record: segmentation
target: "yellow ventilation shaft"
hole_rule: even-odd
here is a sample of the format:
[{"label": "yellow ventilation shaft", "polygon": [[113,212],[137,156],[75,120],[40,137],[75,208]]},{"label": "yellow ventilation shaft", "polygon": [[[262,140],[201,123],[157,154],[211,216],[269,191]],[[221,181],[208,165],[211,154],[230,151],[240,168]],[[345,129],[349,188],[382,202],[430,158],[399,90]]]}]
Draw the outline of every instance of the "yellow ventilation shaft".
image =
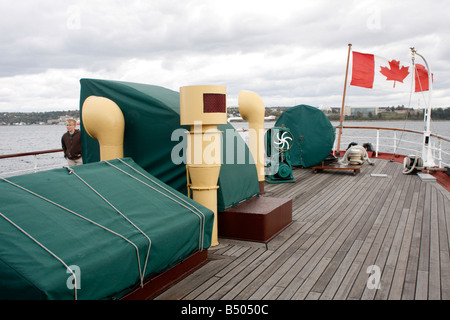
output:
[{"label": "yellow ventilation shaft", "polygon": [[254,92],[242,90],[239,94],[238,100],[239,108],[239,113],[244,120],[248,120],[249,124],[249,148],[254,159],[257,170],[259,185],[260,183],[260,192],[263,193],[263,189],[265,177],[264,166],[264,123],[265,107],[261,98]]},{"label": "yellow ventilation shaft", "polygon": [[107,98],[94,96],[89,96],[84,102],[82,108],[82,119],[84,128],[90,137],[98,140],[100,147],[100,161],[123,158],[124,118],[122,112],[115,102]]},{"label": "yellow ventilation shaft", "polygon": [[226,107],[226,87],[222,86],[186,86],[180,88],[180,121],[181,125],[190,125],[191,127],[189,134],[186,154],[187,166],[187,174],[190,179],[188,182],[188,187],[192,192],[192,196],[193,200],[208,208],[214,212],[214,219],[211,246],[218,246],[217,207],[217,197],[218,181],[221,164],[221,133],[217,128],[217,124],[226,124],[227,120]]}]

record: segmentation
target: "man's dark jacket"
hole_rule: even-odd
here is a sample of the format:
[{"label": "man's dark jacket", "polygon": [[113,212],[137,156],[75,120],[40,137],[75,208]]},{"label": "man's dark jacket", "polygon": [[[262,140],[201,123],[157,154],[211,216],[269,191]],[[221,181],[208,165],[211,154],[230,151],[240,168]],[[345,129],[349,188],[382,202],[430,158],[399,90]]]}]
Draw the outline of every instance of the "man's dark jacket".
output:
[{"label": "man's dark jacket", "polygon": [[67,132],[62,136],[61,140],[62,146],[64,153],[65,158],[72,160],[73,160],[77,159],[81,157],[81,137],[80,130],[76,129],[74,133],[71,135]]}]

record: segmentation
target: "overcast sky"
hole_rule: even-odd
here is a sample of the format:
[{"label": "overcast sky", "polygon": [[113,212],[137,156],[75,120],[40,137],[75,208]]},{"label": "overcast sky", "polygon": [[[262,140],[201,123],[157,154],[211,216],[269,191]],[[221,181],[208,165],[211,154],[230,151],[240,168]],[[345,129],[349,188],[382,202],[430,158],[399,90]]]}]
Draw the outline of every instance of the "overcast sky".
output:
[{"label": "overcast sky", "polygon": [[[450,107],[450,0],[345,1],[254,0],[91,0],[87,1],[1,0],[0,39],[0,112],[69,110],[79,109],[80,78],[91,78],[128,81],[162,86],[177,91],[181,86],[200,84],[223,85],[227,87],[227,106],[237,106],[237,97],[241,90],[252,90],[261,96],[266,106],[290,106],[306,104],[318,107],[341,107],[348,50],[348,44],[352,43],[352,50],[407,62],[411,60],[410,47],[415,47],[427,60],[434,75],[432,107]],[[411,96],[408,92],[377,91],[348,86],[346,105],[387,106],[400,104],[423,107],[428,98],[418,93]]]}]

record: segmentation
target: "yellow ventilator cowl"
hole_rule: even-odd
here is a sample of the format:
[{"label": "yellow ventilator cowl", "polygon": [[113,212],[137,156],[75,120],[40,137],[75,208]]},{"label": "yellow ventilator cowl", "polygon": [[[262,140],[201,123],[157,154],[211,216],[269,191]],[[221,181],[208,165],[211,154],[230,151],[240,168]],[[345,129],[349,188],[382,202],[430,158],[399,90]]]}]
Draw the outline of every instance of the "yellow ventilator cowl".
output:
[{"label": "yellow ventilator cowl", "polygon": [[265,106],[260,96],[253,92],[244,90],[239,93],[238,100],[240,116],[249,122],[249,148],[254,159],[258,175],[258,179],[261,183],[265,180],[264,163],[264,133],[265,135],[264,125]]},{"label": "yellow ventilator cowl", "polygon": [[227,123],[226,102],[226,87],[214,85],[197,85],[195,86],[185,86],[180,88],[180,124],[185,125],[194,125],[194,123],[200,122],[204,125],[212,125],[225,124]]},{"label": "yellow ventilator cowl", "polygon": [[100,147],[100,161],[123,158],[123,145],[125,121],[121,110],[115,102],[107,98],[94,96],[89,96],[84,102],[82,108],[82,119],[84,128],[90,137],[98,140]]},{"label": "yellow ventilator cowl", "polygon": [[211,241],[211,246],[213,247],[219,245],[218,238],[217,203],[217,188],[218,190],[217,182],[220,171],[220,165],[189,165],[188,168],[191,179],[191,184],[190,188],[192,191],[192,199],[197,202],[210,209],[214,212],[214,218]]},{"label": "yellow ventilator cowl", "polygon": [[210,190],[214,189],[214,190],[218,189],[217,182],[219,177],[220,169],[221,165],[190,165],[189,170],[191,181],[191,190]]},{"label": "yellow ventilator cowl", "polygon": [[191,125],[191,130],[189,133],[187,153],[187,172],[191,182],[188,187],[192,192],[192,199],[197,202],[208,208],[214,212],[214,220],[212,233],[211,246],[218,246],[217,207],[217,198],[218,180],[221,163],[221,132],[217,129],[217,125],[227,123],[226,102],[226,87],[213,85],[201,85],[199,86],[186,86],[180,88],[180,124],[185,125]]}]

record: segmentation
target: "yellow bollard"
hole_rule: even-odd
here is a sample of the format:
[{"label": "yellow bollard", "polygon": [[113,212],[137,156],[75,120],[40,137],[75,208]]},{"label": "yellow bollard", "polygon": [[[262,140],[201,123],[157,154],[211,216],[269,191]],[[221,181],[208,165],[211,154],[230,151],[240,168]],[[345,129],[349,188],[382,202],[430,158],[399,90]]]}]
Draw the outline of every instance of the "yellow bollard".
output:
[{"label": "yellow bollard", "polygon": [[107,98],[94,96],[89,96],[84,102],[82,108],[82,120],[84,128],[88,134],[90,136],[98,141],[100,146],[100,161],[123,158],[123,145],[125,121],[122,112],[115,102]]},{"label": "yellow bollard", "polygon": [[253,92],[244,90],[239,93],[238,101],[239,107],[239,113],[244,120],[248,120],[249,124],[249,148],[254,159],[257,170],[259,184],[260,186],[260,193],[264,193],[264,183],[265,179],[264,162],[264,124],[265,106],[260,96]]},{"label": "yellow bollard", "polygon": [[191,125],[191,130],[189,133],[186,158],[187,158],[187,169],[190,180],[189,188],[192,192],[192,196],[193,200],[201,204],[214,212],[214,221],[212,235],[211,246],[216,246],[220,243],[218,242],[217,209],[217,198],[218,180],[221,164],[221,133],[217,128],[217,124],[226,124],[227,120],[226,109],[226,88],[222,86],[188,86],[180,88],[180,123],[183,125]]}]

